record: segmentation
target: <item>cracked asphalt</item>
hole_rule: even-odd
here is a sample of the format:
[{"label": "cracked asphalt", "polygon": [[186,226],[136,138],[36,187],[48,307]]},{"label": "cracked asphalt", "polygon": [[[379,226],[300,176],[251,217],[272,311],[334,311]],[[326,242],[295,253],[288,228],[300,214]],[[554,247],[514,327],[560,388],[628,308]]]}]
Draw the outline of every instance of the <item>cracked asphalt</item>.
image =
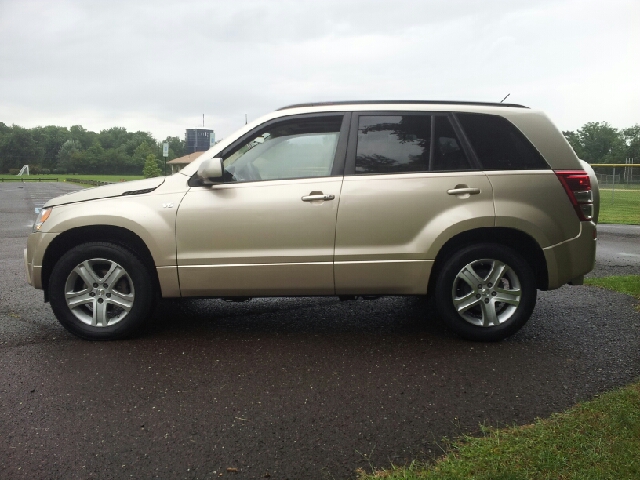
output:
[{"label": "cracked asphalt", "polygon": [[[22,253],[34,216],[34,208],[54,196],[80,187],[63,183],[0,184],[0,478],[57,478],[286,479],[354,479],[356,469],[429,459],[442,454],[443,438],[477,433],[481,424],[500,426],[526,423],[635,380],[640,376],[640,316],[631,297],[586,286],[566,287],[550,292],[540,292],[534,315],[522,331],[508,340],[494,344],[469,343],[448,333],[420,299],[388,297],[371,301],[341,302],[336,298],[255,299],[238,305],[217,300],[164,301],[158,306],[148,330],[137,339],[96,344],[74,338],[58,324],[40,292],[25,284]],[[640,227],[601,226],[596,274],[640,274]]]}]

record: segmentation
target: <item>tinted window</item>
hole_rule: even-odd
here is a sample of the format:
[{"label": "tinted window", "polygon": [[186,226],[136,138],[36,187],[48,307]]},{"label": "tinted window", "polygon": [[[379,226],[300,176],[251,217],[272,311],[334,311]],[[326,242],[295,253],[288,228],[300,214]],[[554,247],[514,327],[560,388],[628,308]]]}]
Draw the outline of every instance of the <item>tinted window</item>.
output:
[{"label": "tinted window", "polygon": [[471,114],[456,114],[483,168],[487,170],[541,169],[549,168],[546,162],[540,154],[519,130],[505,118],[493,115]]},{"label": "tinted window", "polygon": [[343,116],[324,116],[312,118],[301,118],[279,122],[264,128],[251,135],[248,141],[224,156],[225,178],[226,182],[267,180],[327,176],[331,174]]},{"label": "tinted window", "polygon": [[431,166],[431,170],[437,171],[450,170],[467,170],[472,168],[462,148],[459,140],[447,116],[435,116],[435,136],[433,157]]},{"label": "tinted window", "polygon": [[399,173],[404,172],[427,171],[429,167],[430,144],[431,134],[431,115],[392,115],[387,116],[359,116],[358,139],[355,166],[356,174],[377,173]]}]

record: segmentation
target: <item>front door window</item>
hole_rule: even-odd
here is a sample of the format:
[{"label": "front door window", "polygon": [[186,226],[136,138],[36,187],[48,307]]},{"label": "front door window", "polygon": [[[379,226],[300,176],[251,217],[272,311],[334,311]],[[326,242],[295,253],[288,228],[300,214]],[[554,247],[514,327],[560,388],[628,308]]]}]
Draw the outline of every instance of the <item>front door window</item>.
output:
[{"label": "front door window", "polygon": [[331,174],[343,117],[343,115],[304,119],[286,120],[264,128],[251,137],[248,141],[224,156],[224,164],[226,175],[224,183],[252,181],[318,177],[323,177]]}]

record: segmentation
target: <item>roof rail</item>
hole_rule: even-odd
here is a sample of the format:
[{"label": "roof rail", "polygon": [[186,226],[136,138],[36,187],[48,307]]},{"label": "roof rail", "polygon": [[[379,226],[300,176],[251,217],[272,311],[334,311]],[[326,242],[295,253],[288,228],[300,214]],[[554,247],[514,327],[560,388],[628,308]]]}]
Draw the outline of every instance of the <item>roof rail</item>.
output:
[{"label": "roof rail", "polygon": [[425,104],[444,105],[448,104],[453,105],[468,105],[504,107],[529,108],[519,104],[465,101],[421,100],[357,100],[355,101],[334,101],[320,102],[304,103],[289,105],[278,109],[278,111],[295,108],[304,107],[317,107],[339,105],[350,105],[373,104],[387,105],[390,104]]}]

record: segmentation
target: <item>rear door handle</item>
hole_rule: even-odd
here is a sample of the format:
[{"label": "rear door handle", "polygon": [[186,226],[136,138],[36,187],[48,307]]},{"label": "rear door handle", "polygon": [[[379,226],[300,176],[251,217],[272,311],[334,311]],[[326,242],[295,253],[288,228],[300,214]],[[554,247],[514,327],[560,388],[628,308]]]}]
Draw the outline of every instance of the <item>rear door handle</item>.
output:
[{"label": "rear door handle", "polygon": [[326,201],[335,199],[335,195],[326,195],[321,192],[314,192],[316,191],[312,192],[308,195],[301,197],[302,201],[306,202],[321,201]]},{"label": "rear door handle", "polygon": [[469,187],[456,187],[456,188],[448,190],[447,189],[447,194],[452,195],[475,195],[480,194],[480,190],[479,188]]}]

